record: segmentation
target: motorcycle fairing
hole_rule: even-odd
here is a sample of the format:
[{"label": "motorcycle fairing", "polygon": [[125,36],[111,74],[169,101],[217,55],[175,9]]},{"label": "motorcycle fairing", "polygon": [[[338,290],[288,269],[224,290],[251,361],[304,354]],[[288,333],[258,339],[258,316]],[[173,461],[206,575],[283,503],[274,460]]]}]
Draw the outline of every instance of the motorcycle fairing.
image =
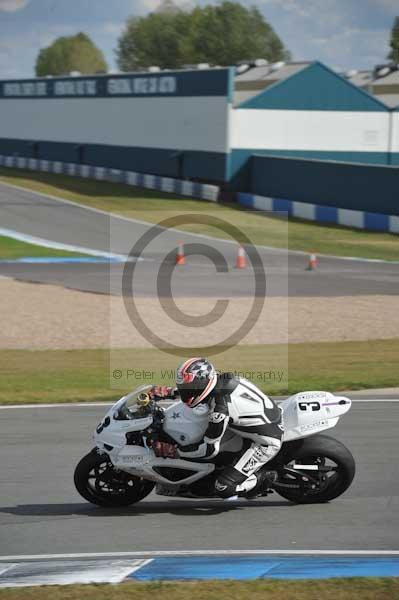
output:
[{"label": "motorcycle fairing", "polygon": [[284,427],[283,442],[303,438],[334,427],[341,416],[350,410],[351,406],[351,400],[345,397],[338,397],[329,392],[317,391],[311,391],[298,393],[288,398],[280,403],[280,407],[283,412],[283,423]]},{"label": "motorcycle fairing", "polygon": [[[146,479],[174,486],[188,485],[202,478],[206,475],[214,471],[216,465],[209,463],[202,463],[178,459],[173,459],[157,457],[151,449],[139,446],[126,446],[111,459],[115,467],[132,474]],[[161,473],[168,468],[175,470],[181,470],[182,477],[175,481],[166,477]],[[192,475],[185,475],[188,470]]]},{"label": "motorcycle fairing", "polygon": [[[137,476],[171,486],[189,485],[214,471],[216,466],[212,463],[196,462],[187,460],[162,458],[156,457],[152,449],[138,445],[126,444],[126,433],[142,431],[153,424],[151,414],[142,419],[119,420],[118,412],[126,402],[126,396],[113,406],[99,425],[94,435],[94,440],[100,452],[106,452],[116,468]],[[351,401],[347,398],[335,396],[328,392],[311,391],[296,394],[280,403],[283,414],[284,431],[283,440],[285,442],[306,437],[335,426],[341,416],[351,408]],[[192,410],[179,400],[164,410],[163,430],[180,445],[187,445],[198,442],[202,439],[208,425],[208,409],[200,405]],[[239,452],[243,439],[228,430],[222,441],[220,452]],[[174,470],[182,470],[182,478],[174,482],[162,474],[163,468],[170,468]],[[254,413],[258,410],[254,402]],[[137,390],[127,397],[137,394]]]}]

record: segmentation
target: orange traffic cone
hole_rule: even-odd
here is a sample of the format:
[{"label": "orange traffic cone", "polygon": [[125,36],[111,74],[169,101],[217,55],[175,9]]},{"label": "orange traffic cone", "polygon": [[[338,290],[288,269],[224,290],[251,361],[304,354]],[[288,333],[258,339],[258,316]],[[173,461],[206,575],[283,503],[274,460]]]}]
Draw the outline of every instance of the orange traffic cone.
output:
[{"label": "orange traffic cone", "polygon": [[238,248],[238,251],[236,261],[236,267],[237,269],[241,269],[246,268],[247,264],[246,259],[244,248],[240,245]]},{"label": "orange traffic cone", "polygon": [[175,264],[178,265],[183,265],[185,264],[184,247],[183,242],[179,242],[178,244],[178,248],[177,250]]},{"label": "orange traffic cone", "polygon": [[317,260],[316,254],[313,252],[311,252],[309,258],[308,265],[306,270],[311,271],[316,270],[318,261]]}]

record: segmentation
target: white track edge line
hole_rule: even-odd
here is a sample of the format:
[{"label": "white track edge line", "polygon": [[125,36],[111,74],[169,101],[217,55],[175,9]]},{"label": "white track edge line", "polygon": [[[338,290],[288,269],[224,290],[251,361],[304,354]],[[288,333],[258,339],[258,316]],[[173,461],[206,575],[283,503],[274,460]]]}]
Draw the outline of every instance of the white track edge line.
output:
[{"label": "white track edge line", "polygon": [[17,563],[13,563],[15,564],[10,564],[4,568],[2,569],[0,566],[0,577],[5,573],[16,566],[17,566]]},{"label": "white track edge line", "polygon": [[[128,572],[129,577],[134,573],[135,573],[140,570],[154,561],[154,558],[148,558],[144,560],[139,564],[131,570]],[[123,581],[125,580],[125,576],[122,580]]]},{"label": "white track edge line", "polygon": [[[5,182],[0,179],[0,184],[6,186],[25,192],[51,199],[56,201],[75,206],[82,209],[94,212],[125,221],[146,225],[155,226],[168,231],[168,228],[146,221],[131,218],[111,212],[109,212],[55,196]],[[318,256],[326,258],[341,260],[371,263],[399,264],[399,261],[392,261],[381,259],[370,259],[358,257],[352,257],[331,255],[327,255],[318,253]],[[193,237],[197,237],[219,242],[237,245],[236,241],[211,236],[204,234],[195,234],[175,228],[172,229],[175,231]],[[294,250],[289,250],[260,245],[253,246],[277,253],[283,253],[302,256],[308,256],[309,252]],[[251,213],[256,211],[247,211]],[[271,211],[262,211],[265,212],[273,212]],[[160,190],[161,193],[165,193]]]},{"label": "white track edge line", "polygon": [[146,557],[151,558],[175,556],[181,557],[186,556],[215,556],[270,555],[296,555],[357,556],[399,556],[399,550],[317,550],[313,549],[305,550],[281,549],[255,549],[252,550],[164,550],[124,552],[80,553],[51,554],[33,555],[20,555],[0,556],[0,561],[48,560],[103,558],[113,558],[128,557],[135,558]]},{"label": "white track edge line", "polygon": [[[114,402],[96,402],[64,403],[42,404],[32,404],[10,405],[0,405],[0,410],[11,408],[13,409],[24,408],[22,409],[37,408],[41,409],[48,408],[62,408],[75,407],[79,408],[96,407],[104,407],[113,406],[117,400]],[[160,401],[161,406],[167,406],[173,404],[173,402],[165,401]]]},{"label": "white track edge line", "polygon": [[0,410],[9,409],[15,409],[22,408],[20,409],[36,408],[40,409],[51,408],[61,408],[74,407],[78,408],[83,407],[104,407],[111,406],[115,403],[111,402],[97,403],[92,403],[89,402],[85,403],[65,403],[43,404],[32,404],[10,405],[0,405]]},{"label": "white track edge line", "polygon": [[127,256],[110,252],[106,252],[84,247],[61,243],[19,232],[18,231],[0,227],[0,236],[9,237],[13,239],[34,245],[40,246],[51,249],[67,251],[75,253],[84,254],[91,256],[115,259],[122,261],[126,261],[128,257]]},{"label": "white track edge line", "polygon": [[[26,409],[35,408],[39,409],[52,408],[66,408],[70,407],[79,408],[103,407],[112,406],[115,402],[105,402],[99,403],[84,402],[80,403],[64,403],[42,404],[31,404],[9,405],[0,405],[0,410],[11,409]],[[350,400],[354,403],[394,403],[399,402],[399,398],[354,398]],[[167,403],[162,403],[162,405],[169,404]]]}]

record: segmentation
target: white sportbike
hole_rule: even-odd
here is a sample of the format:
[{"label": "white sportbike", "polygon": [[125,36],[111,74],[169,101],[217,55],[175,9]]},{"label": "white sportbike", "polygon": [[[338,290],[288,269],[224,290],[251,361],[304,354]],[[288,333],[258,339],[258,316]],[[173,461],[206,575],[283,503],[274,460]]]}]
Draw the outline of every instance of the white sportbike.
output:
[{"label": "white sportbike", "polygon": [[[175,458],[157,457],[151,447],[156,440],[183,445],[195,444],[202,439],[208,424],[208,406],[199,405],[193,409],[178,401],[164,408],[150,397],[150,386],[140,386],[117,402],[108,412],[94,432],[95,448],[80,460],[75,470],[74,480],[78,492],[88,501],[101,506],[112,507],[131,505],[145,498],[156,487],[157,494],[178,497],[205,498],[215,497],[214,482],[220,470],[234,463],[242,452],[246,441],[228,428],[222,442],[218,456],[210,462],[197,462]],[[282,449],[264,468],[277,471],[277,480],[272,483],[265,481],[264,489],[258,490],[257,497],[266,495],[273,490],[294,503],[323,503],[338,497],[350,486],[355,474],[355,465],[352,453],[340,442],[319,432],[335,427],[341,416],[349,411],[352,402],[348,398],[335,396],[329,392],[311,391],[296,394],[281,402],[284,428]],[[262,402],[255,394],[248,403],[248,414],[256,414],[255,402]]]}]

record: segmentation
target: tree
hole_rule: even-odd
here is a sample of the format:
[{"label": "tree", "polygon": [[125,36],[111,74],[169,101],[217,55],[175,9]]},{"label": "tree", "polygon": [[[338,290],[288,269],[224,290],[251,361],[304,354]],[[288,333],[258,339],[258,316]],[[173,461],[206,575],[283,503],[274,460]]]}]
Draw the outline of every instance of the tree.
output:
[{"label": "tree", "polygon": [[288,54],[282,42],[270,25],[263,17],[257,8],[253,7],[248,9],[236,2],[225,1],[218,5],[195,9],[192,14],[193,23],[188,41],[188,53],[190,57],[190,62],[195,63],[207,62],[212,64],[231,65],[243,60],[248,60],[256,58],[264,58],[270,61],[287,60]]},{"label": "tree", "polygon": [[125,71],[139,70],[154,65],[164,68],[181,68],[185,62],[183,50],[183,44],[189,23],[190,15],[180,10],[174,11],[165,11],[161,10],[150,14],[144,18],[133,17],[128,20],[126,28],[118,41],[117,60],[120,70]]},{"label": "tree", "polygon": [[179,68],[185,64],[208,63],[215,65],[226,66],[245,60],[264,58],[270,61],[286,60],[291,56],[271,26],[264,18],[257,8],[253,7],[248,9],[237,2],[225,0],[219,4],[195,8],[189,12],[181,10],[170,0],[164,0],[157,11],[141,18],[133,17],[128,20],[126,28],[119,39],[116,52],[119,68],[123,71],[143,69],[155,64],[163,68]]},{"label": "tree", "polygon": [[90,74],[107,72],[107,66],[103,54],[86,34],[82,33],[78,33],[77,35],[68,37],[60,37],[49,46],[40,51],[36,61],[35,71],[37,76],[43,77],[49,75],[68,75],[73,71],[77,71],[83,74]]},{"label": "tree", "polygon": [[161,13],[171,13],[176,14],[180,10],[178,6],[172,1],[174,0],[161,0],[160,4],[156,10],[156,12]]},{"label": "tree", "polygon": [[391,38],[390,44],[391,50],[387,58],[391,60],[397,64],[399,63],[399,16],[397,16],[394,21],[394,24],[392,29]]}]

